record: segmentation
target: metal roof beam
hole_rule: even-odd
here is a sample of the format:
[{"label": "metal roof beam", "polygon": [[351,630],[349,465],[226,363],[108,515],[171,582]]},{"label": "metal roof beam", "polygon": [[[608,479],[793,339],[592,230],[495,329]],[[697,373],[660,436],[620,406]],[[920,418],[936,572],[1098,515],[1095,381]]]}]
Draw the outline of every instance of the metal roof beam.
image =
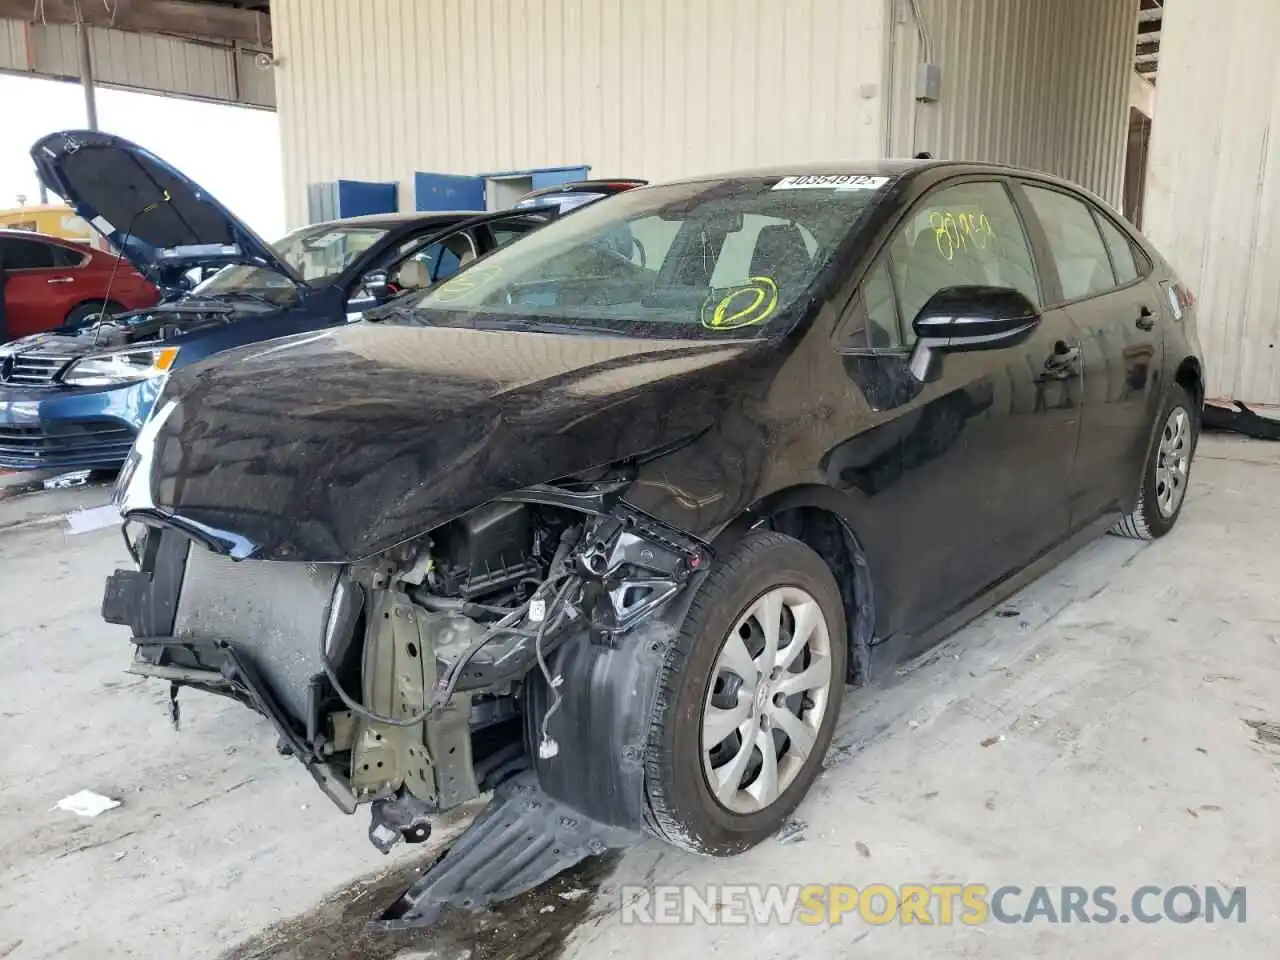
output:
[{"label": "metal roof beam", "polygon": [[174,35],[251,43],[268,49],[271,44],[270,16],[253,11],[195,0],[120,0],[110,5],[94,0],[0,0],[0,17],[36,23],[74,24],[82,20],[90,25],[138,32]]}]

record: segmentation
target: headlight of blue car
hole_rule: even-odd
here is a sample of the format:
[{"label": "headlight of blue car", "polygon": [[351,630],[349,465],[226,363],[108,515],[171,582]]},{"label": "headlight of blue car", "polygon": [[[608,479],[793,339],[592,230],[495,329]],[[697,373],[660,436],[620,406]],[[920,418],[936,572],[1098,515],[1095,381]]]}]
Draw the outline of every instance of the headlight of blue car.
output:
[{"label": "headlight of blue car", "polygon": [[144,380],[163,375],[171,369],[179,352],[178,347],[162,347],[125,350],[86,358],[76,361],[61,379],[67,385],[84,387],[107,386]]}]

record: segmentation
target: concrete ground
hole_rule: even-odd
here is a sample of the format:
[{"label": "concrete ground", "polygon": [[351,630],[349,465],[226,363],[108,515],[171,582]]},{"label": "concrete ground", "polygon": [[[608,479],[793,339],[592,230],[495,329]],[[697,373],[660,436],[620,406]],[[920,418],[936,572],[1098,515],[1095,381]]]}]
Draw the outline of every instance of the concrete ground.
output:
[{"label": "concrete ground", "polygon": [[[1149,547],[1104,537],[892,679],[886,688],[850,693],[828,769],[798,813],[786,843],[775,839],[736,859],[715,862],[645,843],[614,862],[592,865],[532,901],[431,933],[368,938],[361,926],[402,884],[423,850],[382,858],[365,840],[366,819],[338,814],[296,763],[277,757],[268,726],[237,705],[198,695],[184,696],[182,731],[168,725],[165,687],[123,674],[130,650],[123,630],[102,625],[97,614],[103,575],[127,558],[115,530],[68,536],[64,514],[105,500],[101,487],[56,491],[0,502],[0,931],[0,958],[230,957],[312,960],[316,958],[731,957],[735,960],[911,956],[976,957],[1274,957],[1280,937],[1280,744],[1261,722],[1280,722],[1280,445],[1211,437],[1203,441],[1184,515],[1173,535]],[[618,905],[624,884],[967,883],[1115,886],[1121,900],[1142,884],[1247,886],[1247,923],[873,926],[849,919],[839,926],[628,926]],[[90,820],[52,809],[59,799],[84,787],[124,802]],[[390,864],[400,871],[389,879],[370,876]]]}]

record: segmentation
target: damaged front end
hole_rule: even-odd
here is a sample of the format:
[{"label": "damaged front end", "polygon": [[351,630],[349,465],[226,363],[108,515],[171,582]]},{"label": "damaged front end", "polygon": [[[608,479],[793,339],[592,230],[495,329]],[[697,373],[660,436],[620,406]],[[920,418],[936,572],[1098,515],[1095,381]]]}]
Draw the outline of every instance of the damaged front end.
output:
[{"label": "damaged front end", "polygon": [[622,469],[575,481],[529,487],[488,502],[403,545],[356,564],[233,560],[205,548],[172,524],[126,524],[126,537],[139,567],[110,576],[102,609],[106,621],[131,626],[137,651],[131,672],[170,682],[173,719],[178,722],[178,692],[184,685],[235,698],[266,716],[279,731],[281,751],[299,759],[334,803],[349,815],[364,803],[371,807],[370,841],[382,851],[429,837],[431,817],[492,790],[495,797],[466,834],[382,919],[394,925],[429,924],[444,905],[476,906],[528,890],[588,855],[628,843],[644,825],[643,775],[640,760],[661,652],[678,627],[680,604],[712,559],[706,545],[635,510],[620,499],[632,476]]}]

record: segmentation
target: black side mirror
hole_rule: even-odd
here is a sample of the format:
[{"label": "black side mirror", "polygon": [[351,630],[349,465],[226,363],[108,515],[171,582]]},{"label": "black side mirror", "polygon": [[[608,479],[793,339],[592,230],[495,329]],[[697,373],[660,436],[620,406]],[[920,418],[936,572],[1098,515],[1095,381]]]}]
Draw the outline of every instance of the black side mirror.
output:
[{"label": "black side mirror", "polygon": [[390,284],[387,271],[383,270],[371,271],[365,276],[362,286],[373,299],[380,301],[390,299],[393,294]]},{"label": "black side mirror", "polygon": [[930,382],[940,376],[942,357],[948,353],[998,349],[1016,345],[1026,340],[1040,322],[1040,315],[1034,304],[1022,293],[1012,288],[971,285],[944,288],[935,293],[920,310],[912,324],[917,339],[910,360],[910,371],[920,382]]}]

